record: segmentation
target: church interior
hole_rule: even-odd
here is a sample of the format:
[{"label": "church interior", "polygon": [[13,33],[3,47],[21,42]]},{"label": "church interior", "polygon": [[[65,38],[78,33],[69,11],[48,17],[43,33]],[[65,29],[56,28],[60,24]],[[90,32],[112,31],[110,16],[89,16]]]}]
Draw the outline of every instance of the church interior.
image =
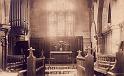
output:
[{"label": "church interior", "polygon": [[0,76],[124,76],[124,19],[124,0],[0,0]]}]

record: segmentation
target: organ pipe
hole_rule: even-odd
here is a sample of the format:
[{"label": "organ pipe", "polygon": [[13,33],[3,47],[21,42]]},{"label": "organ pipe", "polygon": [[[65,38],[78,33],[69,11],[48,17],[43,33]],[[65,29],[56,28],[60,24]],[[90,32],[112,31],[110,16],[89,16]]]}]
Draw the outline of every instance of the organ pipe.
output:
[{"label": "organ pipe", "polygon": [[28,18],[29,20],[28,16],[29,18],[28,13],[29,9],[27,8],[30,8],[26,6],[30,6],[28,4],[28,0],[11,0],[11,5],[10,9],[11,7],[10,15],[10,19],[11,27],[15,28],[14,29],[13,31],[16,31],[14,32],[18,34],[16,35],[24,34],[25,33],[28,28],[29,30],[29,24],[28,26],[29,22]]}]

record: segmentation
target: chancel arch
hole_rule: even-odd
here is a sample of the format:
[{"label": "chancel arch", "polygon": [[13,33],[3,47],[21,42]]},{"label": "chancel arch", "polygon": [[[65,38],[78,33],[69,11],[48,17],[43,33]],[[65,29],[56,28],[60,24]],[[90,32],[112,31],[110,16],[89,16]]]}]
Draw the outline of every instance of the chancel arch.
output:
[{"label": "chancel arch", "polygon": [[[88,4],[87,0],[35,0],[31,0],[30,16],[31,38],[31,46],[37,50],[44,50],[46,55],[52,50],[60,51],[61,48],[58,49],[59,46],[60,48],[59,44],[63,45],[67,45],[65,46],[67,47],[63,46],[64,47],[62,50],[70,51],[75,52],[74,57],[76,57],[76,51],[81,50],[83,51],[83,45],[86,46],[90,45],[90,39],[89,14]],[[81,39],[81,44],[80,41],[77,41]],[[84,40],[84,45],[83,43]],[[83,38],[85,39],[82,39]],[[68,48],[70,49],[67,49]]]}]

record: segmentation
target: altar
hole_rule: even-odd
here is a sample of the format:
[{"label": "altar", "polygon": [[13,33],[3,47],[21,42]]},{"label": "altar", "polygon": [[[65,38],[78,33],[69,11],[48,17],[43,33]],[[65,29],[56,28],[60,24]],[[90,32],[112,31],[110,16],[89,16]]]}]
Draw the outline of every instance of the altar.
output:
[{"label": "altar", "polygon": [[53,64],[62,64],[73,63],[72,59],[73,61],[72,56],[73,58],[72,53],[72,51],[50,51],[50,57],[54,59],[50,62]]},{"label": "altar", "polygon": [[[83,37],[81,36],[69,36],[71,37],[62,36],[60,37],[50,37],[48,41],[49,43],[48,49],[49,47],[48,53],[44,56],[47,56],[51,64],[71,64],[76,63],[77,50],[81,49],[80,50],[84,49],[82,48],[84,47],[80,47],[84,45],[80,43],[83,43]],[[49,57],[48,55],[49,53]]]}]

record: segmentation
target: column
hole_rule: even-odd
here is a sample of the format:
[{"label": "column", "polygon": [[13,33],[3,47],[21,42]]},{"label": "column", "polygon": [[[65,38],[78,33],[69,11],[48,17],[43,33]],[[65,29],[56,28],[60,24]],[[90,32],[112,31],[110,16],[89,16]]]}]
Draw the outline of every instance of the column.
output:
[{"label": "column", "polygon": [[1,39],[2,45],[2,56],[3,54],[2,59],[2,69],[5,70],[6,70],[7,61],[8,49],[8,36],[10,28],[10,26],[4,24],[0,24],[3,26],[0,28],[3,32],[4,34],[2,37],[2,41]]}]

